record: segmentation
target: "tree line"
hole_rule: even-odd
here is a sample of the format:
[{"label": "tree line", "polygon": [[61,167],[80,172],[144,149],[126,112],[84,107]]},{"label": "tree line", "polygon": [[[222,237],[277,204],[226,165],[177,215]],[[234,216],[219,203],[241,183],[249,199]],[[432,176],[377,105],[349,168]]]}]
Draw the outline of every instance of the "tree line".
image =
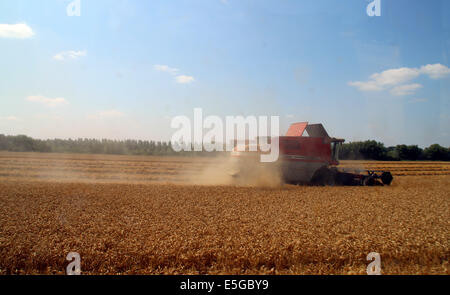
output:
[{"label": "tree line", "polygon": [[[0,134],[0,150],[4,151],[21,152],[64,153],[107,154],[130,155],[180,156],[214,156],[221,152],[175,152],[170,142],[163,142],[138,140],[76,139],[49,139],[45,140],[35,139],[24,135],[8,136]],[[428,148],[422,149],[416,145],[398,145],[394,147],[385,147],[383,143],[378,142],[371,140],[366,141],[345,143],[341,146],[339,154],[341,160],[388,160],[392,161],[409,160],[413,161],[417,160],[450,161],[450,148],[443,147],[437,144],[430,145]]]},{"label": "tree line", "polygon": [[58,153],[104,154],[125,155],[144,155],[167,156],[212,156],[217,154],[217,152],[208,153],[206,152],[188,152],[184,151],[178,152],[174,151],[170,142],[157,141],[133,140],[85,139],[45,139],[47,140],[36,139],[23,135],[12,136],[0,134],[0,151],[23,152]]},{"label": "tree line", "polygon": [[374,160],[397,161],[405,160],[414,161],[419,160],[442,161],[450,161],[450,148],[443,147],[438,144],[433,144],[424,149],[421,148],[416,145],[400,145],[388,147],[385,147],[383,143],[372,140],[368,140],[366,141],[346,143],[342,145],[339,153],[340,159],[347,160],[358,160],[367,159]]}]

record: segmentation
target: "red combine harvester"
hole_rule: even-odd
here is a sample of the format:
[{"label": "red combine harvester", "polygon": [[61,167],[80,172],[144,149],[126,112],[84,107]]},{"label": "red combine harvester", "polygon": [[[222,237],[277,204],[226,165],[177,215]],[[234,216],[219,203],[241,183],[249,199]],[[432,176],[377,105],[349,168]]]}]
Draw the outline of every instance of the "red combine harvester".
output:
[{"label": "red combine harvester", "polygon": [[[239,166],[237,170],[233,174],[234,178],[251,171],[255,171],[255,165],[264,166],[269,169],[277,169],[283,181],[287,183],[299,184],[328,185],[363,185],[367,186],[380,185],[390,185],[393,179],[391,173],[387,171],[353,170],[350,172],[336,168],[339,164],[338,158],[339,148],[345,139],[330,138],[322,124],[309,124],[306,122],[291,124],[286,136],[279,136],[279,158],[277,162],[273,163],[256,163],[259,159],[260,152],[249,152],[250,143],[245,144],[245,152],[239,152],[236,147],[232,153],[232,157],[238,160]],[[309,136],[304,136],[305,130]]]}]

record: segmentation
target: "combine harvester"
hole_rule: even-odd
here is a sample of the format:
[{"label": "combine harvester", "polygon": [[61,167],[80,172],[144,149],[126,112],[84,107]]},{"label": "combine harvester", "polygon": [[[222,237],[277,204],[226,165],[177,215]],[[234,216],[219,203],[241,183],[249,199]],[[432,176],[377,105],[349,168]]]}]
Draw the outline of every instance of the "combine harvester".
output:
[{"label": "combine harvester", "polygon": [[[351,172],[336,168],[339,164],[338,158],[339,148],[345,140],[330,137],[324,128],[322,124],[310,124],[305,122],[301,123],[296,123],[291,125],[286,136],[279,136],[279,158],[277,162],[273,163],[259,163],[259,159],[260,151],[250,152],[250,143],[246,141],[245,148],[245,152],[239,152],[236,147],[231,154],[237,166],[231,175],[236,178],[252,175],[257,177],[261,167],[272,170],[276,169],[284,182],[292,184],[335,185],[371,186],[378,185],[390,185],[393,179],[391,173],[387,171],[359,170],[353,170]],[[309,136],[304,136],[305,130]]]}]

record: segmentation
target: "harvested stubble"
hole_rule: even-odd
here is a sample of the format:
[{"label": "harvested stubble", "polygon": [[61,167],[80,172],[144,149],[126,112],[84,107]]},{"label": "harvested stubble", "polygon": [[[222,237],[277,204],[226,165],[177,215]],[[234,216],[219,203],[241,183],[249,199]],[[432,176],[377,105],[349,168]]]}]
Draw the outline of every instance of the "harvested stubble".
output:
[{"label": "harvested stubble", "polygon": [[[328,187],[284,186],[276,188],[261,188],[222,186],[206,186],[148,183],[93,183],[63,179],[38,179],[33,176],[0,177],[0,273],[65,273],[66,254],[73,251],[80,253],[83,274],[121,274],[125,273],[166,274],[180,273],[185,274],[365,274],[367,265],[366,256],[369,252],[381,253],[382,272],[386,274],[449,274],[450,240],[449,176],[399,176],[391,187]],[[127,163],[131,158],[108,158],[109,164],[119,165],[123,159]],[[94,164],[105,159],[99,158],[85,163]],[[146,158],[149,162],[159,161],[165,158]]]}]

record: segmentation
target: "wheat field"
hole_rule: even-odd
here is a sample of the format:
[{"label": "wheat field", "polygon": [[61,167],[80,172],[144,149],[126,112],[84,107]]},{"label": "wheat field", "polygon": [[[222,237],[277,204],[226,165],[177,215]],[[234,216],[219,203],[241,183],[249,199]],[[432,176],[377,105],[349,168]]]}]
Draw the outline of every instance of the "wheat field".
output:
[{"label": "wheat field", "polygon": [[81,256],[81,269],[83,274],[366,274],[367,253],[380,252],[382,274],[450,274],[450,162],[393,162],[343,161],[341,167],[347,169],[389,169],[394,175],[393,185],[384,187],[321,187],[282,185],[274,187],[213,184],[204,185],[195,182],[195,175],[209,174],[217,159],[199,158],[16,153],[1,152],[0,157],[0,274],[64,274],[67,263],[65,259],[68,252],[78,252]]}]

